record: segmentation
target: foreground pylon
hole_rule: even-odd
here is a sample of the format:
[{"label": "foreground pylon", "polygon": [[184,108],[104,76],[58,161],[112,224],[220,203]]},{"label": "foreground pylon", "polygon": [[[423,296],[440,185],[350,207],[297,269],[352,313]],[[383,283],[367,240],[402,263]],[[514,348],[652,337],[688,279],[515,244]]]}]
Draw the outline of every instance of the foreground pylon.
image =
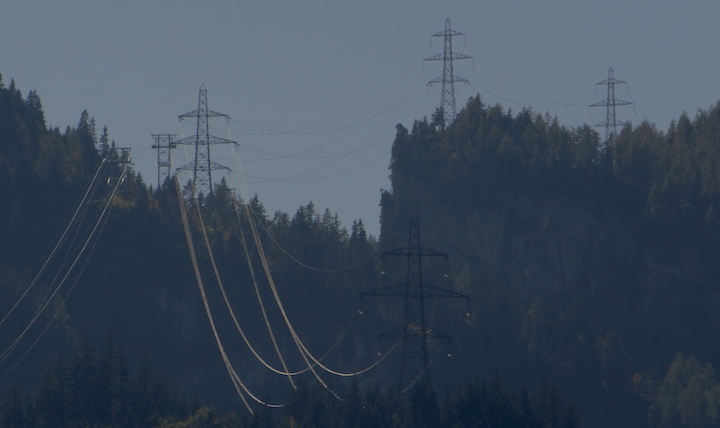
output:
[{"label": "foreground pylon", "polygon": [[417,382],[429,382],[430,378],[428,350],[428,341],[436,339],[448,339],[450,337],[427,326],[425,316],[425,300],[431,298],[462,298],[469,301],[470,297],[447,289],[428,284],[423,281],[423,271],[422,262],[424,258],[431,257],[441,258],[447,262],[447,254],[421,246],[419,221],[417,215],[413,215],[410,220],[408,246],[388,251],[382,253],[382,257],[393,256],[401,256],[406,258],[407,267],[406,282],[360,294],[364,296],[396,297],[404,299],[404,326],[380,336],[402,339],[402,351],[399,384],[399,391],[404,392]]}]

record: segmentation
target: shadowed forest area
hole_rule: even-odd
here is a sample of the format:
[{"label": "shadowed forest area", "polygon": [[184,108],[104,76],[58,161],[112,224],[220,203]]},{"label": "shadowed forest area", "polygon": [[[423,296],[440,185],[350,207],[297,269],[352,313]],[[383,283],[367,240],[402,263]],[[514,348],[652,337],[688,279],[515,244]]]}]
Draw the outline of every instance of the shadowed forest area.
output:
[{"label": "shadowed forest area", "polygon": [[[390,162],[391,188],[380,192],[381,236],[369,236],[359,218],[346,229],[335,214],[310,202],[293,213],[267,213],[258,196],[242,202],[224,180],[216,184],[212,194],[198,197],[194,220],[201,215],[238,321],[261,352],[277,363],[250,278],[263,270],[258,247],[245,248],[254,221],[287,314],[310,350],[331,350],[323,363],[350,371],[370,365],[393,344],[376,341],[378,334],[403,325],[402,303],[391,299],[358,299],[360,293],[403,281],[404,265],[381,260],[380,252],[407,245],[409,218],[419,216],[423,244],[449,254],[449,266],[427,266],[426,280],[473,297],[469,310],[459,301],[428,302],[427,323],[452,337],[451,343],[433,344],[432,383],[397,393],[398,351],[369,372],[352,379],[328,378],[329,387],[345,400],[338,400],[310,376],[302,377],[294,391],[283,376],[261,370],[236,333],[218,288],[208,287],[208,303],[218,309],[217,326],[240,376],[265,400],[287,403],[283,409],[246,412],[224,369],[195,281],[174,184],[169,180],[156,190],[131,168],[121,177],[115,144],[106,128],[99,130],[88,112],[82,112],[77,126],[62,130],[46,126],[40,96],[32,90],[25,97],[12,81],[0,84],[0,423],[4,427],[85,426],[239,427],[360,426],[694,427],[717,426],[720,416],[720,386],[713,370],[720,363],[714,339],[720,332],[720,297],[717,286],[720,227],[720,105],[679,117],[665,132],[646,122],[623,127],[616,140],[604,145],[595,129],[585,125],[571,130],[549,116],[525,110],[516,113],[472,97],[453,123],[442,127],[438,116],[416,121],[410,129],[398,124]],[[287,334],[278,344],[291,368],[304,365]],[[72,262],[87,236],[94,236],[66,280],[51,273]],[[213,278],[209,253],[199,246],[200,271]],[[270,328],[283,331],[279,308],[269,308]],[[54,244],[67,235],[66,243],[52,259]],[[192,234],[198,243],[203,239],[196,220]],[[260,277],[265,301],[274,298]],[[81,204],[90,185],[93,196]]]}]

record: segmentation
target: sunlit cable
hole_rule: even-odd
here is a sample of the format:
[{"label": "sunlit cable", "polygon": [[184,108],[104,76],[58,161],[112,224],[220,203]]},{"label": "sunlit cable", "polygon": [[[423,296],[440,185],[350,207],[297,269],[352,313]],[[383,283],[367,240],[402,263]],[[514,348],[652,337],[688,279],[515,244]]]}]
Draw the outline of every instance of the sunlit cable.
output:
[{"label": "sunlit cable", "polygon": [[197,259],[188,220],[187,212],[177,176],[175,176],[175,185],[183,223],[184,230],[188,247],[191,257],[197,283],[208,319],[210,323],[217,346],[236,391],[250,413],[254,414],[245,397],[240,388],[254,400],[260,404],[270,407],[281,407],[285,404],[268,404],[251,393],[238,376],[228,357],[218,333],[209,305]]},{"label": "sunlit cable", "polygon": [[[301,266],[310,270],[319,272],[328,273],[338,272],[351,269],[371,258],[376,254],[372,254],[350,265],[332,269],[325,269],[313,267],[306,264],[299,260],[293,256],[281,245],[275,239],[267,228],[259,221],[261,227],[274,244],[289,258]],[[253,215],[258,216],[254,212]]]},{"label": "sunlit cable", "polygon": [[[17,367],[37,344],[47,331],[52,323],[64,306],[67,299],[75,287],[91,256],[106,224],[109,217],[109,212],[108,207],[111,207],[111,202],[114,197],[127,169],[127,166],[122,172],[119,180],[107,202],[97,222],[101,224],[98,233],[94,236],[95,240],[91,246],[87,256],[81,266],[79,271],[65,296],[62,299],[56,311],[45,326],[43,330],[36,338],[33,342],[11,367],[0,377],[0,381]],[[14,349],[20,341],[16,341],[12,346]],[[94,237],[92,235],[88,237],[88,242]],[[57,288],[58,291],[62,283]],[[82,255],[79,253],[78,258]],[[63,283],[67,276],[63,279]],[[67,272],[69,276],[70,271]]]},{"label": "sunlit cable", "polygon": [[72,264],[68,268],[60,283],[55,286],[51,285],[51,289],[55,289],[52,293],[38,309],[33,317],[24,329],[13,342],[0,356],[0,363],[3,363],[36,321],[44,311],[57,294],[62,286],[68,278],[78,262],[84,253],[99,227],[103,219],[106,214],[114,196],[120,184],[119,180],[94,226],[85,242],[80,249]]},{"label": "sunlit cable", "polygon": [[[199,204],[195,203],[199,219],[203,237],[218,285],[220,289],[226,306],[236,328],[248,347],[256,358],[269,369],[277,373],[287,375],[290,383],[294,389],[297,389],[292,377],[295,373],[290,373],[283,357],[280,351],[272,331],[267,323],[272,341],[282,365],[284,369],[284,372],[277,370],[271,366],[257,353],[245,334],[239,323],[228,298],[214,257],[214,253],[210,244],[205,225],[203,216]],[[255,281],[253,272],[253,281]],[[267,318],[264,313],[265,318]]]},{"label": "sunlit cable", "polygon": [[106,160],[104,157],[98,167],[84,195],[65,229],[50,254],[40,268],[34,278],[6,315],[0,321],[0,325],[2,325],[18,306],[21,301],[25,298],[29,291],[36,283],[39,278],[46,268],[58,249],[65,240],[66,237],[78,214],[88,198],[95,183]]}]

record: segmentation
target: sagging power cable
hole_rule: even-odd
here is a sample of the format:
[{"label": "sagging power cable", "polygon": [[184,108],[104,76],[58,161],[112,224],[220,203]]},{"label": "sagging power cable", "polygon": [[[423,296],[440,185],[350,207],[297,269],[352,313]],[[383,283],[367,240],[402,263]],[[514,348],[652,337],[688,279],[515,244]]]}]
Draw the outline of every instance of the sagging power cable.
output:
[{"label": "sagging power cable", "polygon": [[[286,404],[273,404],[265,402],[253,394],[242,381],[230,361],[216,327],[213,315],[210,307],[195,251],[187,213],[187,210],[177,176],[174,179],[186,240],[190,254],[197,284],[200,292],[203,305],[211,327],[216,344],[223,360],[227,371],[232,381],[236,391],[250,413],[254,414],[242,391],[258,403],[271,408],[283,407]],[[193,189],[193,203],[198,204]]]},{"label": "sagging power cable", "polygon": [[[311,266],[304,263],[292,255],[276,240],[262,222],[258,222],[265,233],[278,248],[284,254],[293,261],[299,265],[307,269],[318,272],[327,273],[331,273],[343,271],[351,269],[370,259],[376,255],[376,252],[375,252],[360,260],[350,265],[331,269],[324,269]],[[252,212],[258,221],[256,212]]]},{"label": "sagging power cable", "polygon": [[87,205],[87,202],[93,193],[102,169],[107,159],[103,158],[96,171],[81,200],[66,227],[48,256],[41,266],[33,279],[5,316],[0,321],[1,326],[14,311],[35,285],[40,277],[44,272],[51,260],[55,255],[58,250],[65,241],[70,230],[82,209]]},{"label": "sagging power cable", "polygon": [[[8,357],[39,318],[53,300],[67,280],[86,251],[94,237],[96,242],[92,244],[90,253],[93,250],[98,237],[97,233],[104,225],[112,202],[122,181],[127,167],[121,172],[121,179],[117,182],[100,215],[95,223],[73,261],[58,284],[54,284],[60,276],[64,265],[60,267],[51,284],[41,305],[35,312],[32,318],[27,324],[23,330],[15,339],[0,355],[0,364],[6,361]],[[55,318],[60,309],[58,309],[50,320],[48,324],[29,348],[11,368],[2,375],[1,380],[14,369],[37,343],[47,330],[49,326]],[[80,277],[76,277],[75,281],[61,303],[64,303]],[[89,254],[81,266],[81,270],[83,270],[91,254]]]}]

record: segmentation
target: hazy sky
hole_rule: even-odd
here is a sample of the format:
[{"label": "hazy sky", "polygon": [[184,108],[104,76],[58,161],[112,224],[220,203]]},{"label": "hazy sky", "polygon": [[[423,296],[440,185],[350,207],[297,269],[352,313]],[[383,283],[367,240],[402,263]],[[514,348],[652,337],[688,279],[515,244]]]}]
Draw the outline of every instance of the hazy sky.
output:
[{"label": "hazy sky", "polygon": [[[603,87],[596,93],[595,83],[607,77],[608,67],[614,67],[615,77],[629,83],[616,89],[617,97],[636,104],[618,109],[618,119],[637,123],[646,119],[662,130],[685,110],[693,117],[698,108],[708,108],[717,101],[720,64],[717,48],[720,3],[716,0],[680,2],[676,0],[630,1],[537,0],[469,1],[309,1],[149,0],[143,1],[5,0],[0,7],[0,70],[7,85],[13,77],[24,95],[34,88],[42,98],[47,122],[54,127],[75,126],[84,108],[96,118],[99,131],[105,124],[118,146],[131,146],[135,167],[150,185],[157,182],[156,153],[152,148],[151,133],[194,134],[194,123],[178,121],[178,115],[197,109],[198,88],[206,84],[210,109],[230,115],[232,121],[211,121],[213,134],[238,141],[247,190],[258,195],[270,213],[278,209],[293,214],[299,206],[313,201],[319,211],[330,208],[347,228],[360,217],[370,232],[377,236],[380,188],[389,189],[388,162],[397,122],[411,128],[413,120],[431,115],[440,102],[439,88],[427,88],[425,83],[441,74],[441,63],[422,63],[422,59],[442,51],[442,40],[429,37],[443,29],[445,18],[468,37],[454,39],[455,51],[476,58],[455,64],[455,71],[472,83],[456,87],[458,110],[469,96],[479,93],[490,104],[499,103],[516,111],[525,106],[558,116],[562,124],[573,127],[604,120],[604,111],[586,106],[604,98]],[[212,147],[214,160],[239,172],[231,150]],[[172,152],[177,167],[191,159],[190,147]]]}]

